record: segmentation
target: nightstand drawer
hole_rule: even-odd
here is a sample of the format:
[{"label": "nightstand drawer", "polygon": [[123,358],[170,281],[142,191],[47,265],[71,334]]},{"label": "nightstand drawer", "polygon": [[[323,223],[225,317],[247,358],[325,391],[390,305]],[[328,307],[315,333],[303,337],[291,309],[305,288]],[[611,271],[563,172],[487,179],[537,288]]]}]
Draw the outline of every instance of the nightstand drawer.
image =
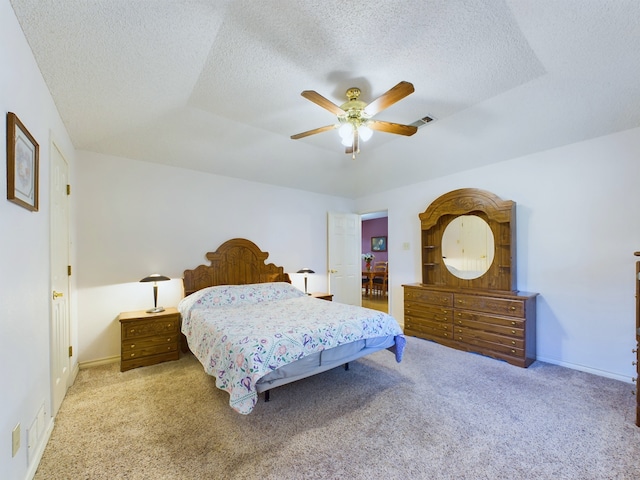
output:
[{"label": "nightstand drawer", "polygon": [[155,345],[151,345],[146,347],[124,350],[123,348],[122,355],[122,359],[125,360],[140,357],[148,356],[157,354],[177,351],[178,345],[176,341],[172,342],[174,343],[169,344]]},{"label": "nightstand drawer", "polygon": [[132,322],[127,322],[126,326],[123,326],[123,339],[151,336],[161,334],[170,334],[178,331],[179,321],[176,317],[175,319],[158,319],[146,321]]},{"label": "nightstand drawer", "polygon": [[175,344],[178,342],[178,334],[174,334],[170,335],[158,336],[138,339],[133,339],[129,341],[122,341],[122,353],[126,352],[150,348],[151,347]]}]

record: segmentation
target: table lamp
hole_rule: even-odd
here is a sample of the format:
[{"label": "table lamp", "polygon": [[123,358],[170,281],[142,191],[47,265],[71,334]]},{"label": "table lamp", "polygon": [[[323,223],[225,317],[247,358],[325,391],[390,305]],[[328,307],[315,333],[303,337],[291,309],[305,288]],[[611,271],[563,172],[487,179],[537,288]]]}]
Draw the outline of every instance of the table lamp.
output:
[{"label": "table lamp", "polygon": [[309,295],[309,293],[307,291],[307,278],[309,273],[311,273],[311,274],[315,273],[313,270],[307,267],[301,269],[296,273],[300,273],[304,274],[304,280],[305,290],[305,294]]},{"label": "table lamp", "polygon": [[171,279],[167,277],[159,274],[152,274],[140,280],[140,282],[154,282],[153,287],[154,303],[154,307],[145,311],[148,313],[158,313],[164,311],[164,309],[162,306],[158,307],[157,304],[157,296],[158,290],[157,281],[167,281]]}]

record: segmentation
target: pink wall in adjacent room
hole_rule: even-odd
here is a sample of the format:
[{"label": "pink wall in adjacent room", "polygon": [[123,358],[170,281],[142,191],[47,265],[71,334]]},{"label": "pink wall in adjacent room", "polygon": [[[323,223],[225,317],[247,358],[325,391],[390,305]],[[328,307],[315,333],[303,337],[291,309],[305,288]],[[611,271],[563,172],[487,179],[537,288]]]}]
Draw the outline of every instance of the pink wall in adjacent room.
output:
[{"label": "pink wall in adjacent room", "polygon": [[[384,262],[388,261],[387,252],[372,252],[371,246],[371,237],[384,236],[388,236],[388,221],[387,217],[386,217],[362,221],[362,253],[366,253],[370,252],[374,254],[375,256],[374,262]],[[362,264],[363,268],[365,264],[363,260]],[[388,248],[388,238],[387,240],[387,250]]]}]

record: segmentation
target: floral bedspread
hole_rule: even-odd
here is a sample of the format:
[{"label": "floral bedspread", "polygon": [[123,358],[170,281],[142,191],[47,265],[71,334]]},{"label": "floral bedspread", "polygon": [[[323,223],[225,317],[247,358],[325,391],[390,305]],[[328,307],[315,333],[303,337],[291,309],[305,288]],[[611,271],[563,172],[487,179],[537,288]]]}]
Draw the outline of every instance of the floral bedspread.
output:
[{"label": "floral bedspread", "polygon": [[396,344],[393,349],[397,361],[401,362],[405,340],[400,327],[393,317],[383,312],[309,297],[292,285],[282,282],[232,286],[208,287],[185,298],[177,305],[182,317],[182,331],[188,339],[190,349],[203,365],[206,372],[216,378],[216,386],[230,394],[230,406],[241,414],[250,414],[257,401],[256,382],[271,371],[311,354],[357,340],[392,335],[396,336]]}]

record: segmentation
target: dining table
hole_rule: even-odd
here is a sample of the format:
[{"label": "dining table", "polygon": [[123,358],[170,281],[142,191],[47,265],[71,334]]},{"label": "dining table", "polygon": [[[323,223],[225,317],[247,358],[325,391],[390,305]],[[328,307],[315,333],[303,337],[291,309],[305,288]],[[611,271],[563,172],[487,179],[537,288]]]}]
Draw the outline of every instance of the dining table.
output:
[{"label": "dining table", "polygon": [[363,283],[365,290],[365,296],[368,297],[373,290],[373,285],[374,281],[373,281],[376,276],[380,277],[384,277],[386,272],[378,270],[379,271],[373,270],[363,270],[362,275],[363,281],[365,277],[369,280],[365,283]]}]

